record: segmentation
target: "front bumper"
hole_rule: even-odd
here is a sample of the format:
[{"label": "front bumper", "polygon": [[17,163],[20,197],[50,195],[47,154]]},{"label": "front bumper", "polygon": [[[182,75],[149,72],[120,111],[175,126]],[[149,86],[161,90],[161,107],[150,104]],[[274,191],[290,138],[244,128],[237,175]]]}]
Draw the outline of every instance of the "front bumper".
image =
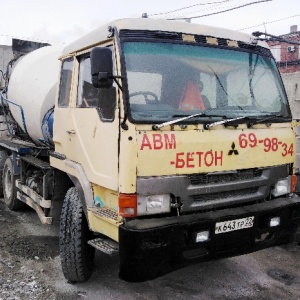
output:
[{"label": "front bumper", "polygon": [[[293,241],[294,235],[300,223],[300,198],[295,197],[291,198],[280,198],[271,201],[238,208],[225,209],[217,211],[172,217],[137,220],[130,221],[119,227],[120,263],[120,277],[128,281],[142,281],[155,278],[188,264],[228,257],[249,253],[276,245],[285,244]],[[249,217],[254,215],[254,223],[253,227],[215,235],[215,226],[217,222],[221,222]],[[204,230],[210,230],[210,238],[207,242],[195,243],[195,233]],[[280,217],[281,221],[279,226],[269,228],[267,220],[272,217]]]}]

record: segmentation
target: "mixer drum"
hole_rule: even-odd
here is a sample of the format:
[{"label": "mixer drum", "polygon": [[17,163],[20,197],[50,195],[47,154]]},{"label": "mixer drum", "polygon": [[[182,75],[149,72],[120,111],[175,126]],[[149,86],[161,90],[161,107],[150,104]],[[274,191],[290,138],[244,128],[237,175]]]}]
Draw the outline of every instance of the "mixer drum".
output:
[{"label": "mixer drum", "polygon": [[[48,46],[36,50],[20,58],[15,65],[12,72],[9,83],[7,97],[13,103],[9,103],[10,109],[15,120],[26,133],[36,142],[38,142],[45,139],[42,132],[42,125],[44,118],[47,113],[54,105],[57,86],[60,63],[58,59],[62,53],[64,47],[60,46]],[[24,112],[24,116],[22,117],[21,107]]]}]

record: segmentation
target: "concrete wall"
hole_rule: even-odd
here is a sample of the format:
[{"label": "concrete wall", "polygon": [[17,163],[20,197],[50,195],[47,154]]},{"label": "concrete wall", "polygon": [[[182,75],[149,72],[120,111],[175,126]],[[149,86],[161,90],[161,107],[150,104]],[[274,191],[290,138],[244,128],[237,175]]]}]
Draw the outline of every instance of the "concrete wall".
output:
[{"label": "concrete wall", "polygon": [[[6,72],[6,68],[8,63],[13,57],[12,47],[10,46],[8,46],[0,45],[0,70],[4,73]],[[0,73],[0,88],[4,86],[4,81],[1,72]]]},{"label": "concrete wall", "polygon": [[281,74],[285,87],[287,93],[291,108],[294,120],[295,119],[299,119],[300,121],[300,72],[296,72],[294,73],[289,73]]}]

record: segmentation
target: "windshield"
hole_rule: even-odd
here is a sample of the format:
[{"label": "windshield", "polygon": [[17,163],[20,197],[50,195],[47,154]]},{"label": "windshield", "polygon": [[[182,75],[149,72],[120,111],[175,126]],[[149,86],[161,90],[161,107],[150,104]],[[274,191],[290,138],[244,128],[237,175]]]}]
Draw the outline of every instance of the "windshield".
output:
[{"label": "windshield", "polygon": [[136,122],[164,122],[180,117],[198,114],[198,118],[190,118],[189,122],[202,122],[204,118],[223,119],[245,116],[254,117],[262,117],[273,115],[286,117],[290,116],[288,104],[275,63],[272,58],[249,52],[205,46],[163,43],[139,42],[125,42],[124,51],[128,84],[130,116]]}]

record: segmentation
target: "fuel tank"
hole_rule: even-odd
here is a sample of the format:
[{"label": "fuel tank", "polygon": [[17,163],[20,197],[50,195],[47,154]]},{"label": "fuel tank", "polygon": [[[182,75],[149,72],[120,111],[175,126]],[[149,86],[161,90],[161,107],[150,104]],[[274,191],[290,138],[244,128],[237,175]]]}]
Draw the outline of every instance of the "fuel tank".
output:
[{"label": "fuel tank", "polygon": [[15,120],[26,133],[37,143],[43,143],[44,141],[51,143],[52,136],[53,114],[52,114],[54,105],[60,66],[59,58],[63,50],[63,46],[47,46],[36,50],[18,59],[12,71],[8,85],[7,96],[11,112]]}]

